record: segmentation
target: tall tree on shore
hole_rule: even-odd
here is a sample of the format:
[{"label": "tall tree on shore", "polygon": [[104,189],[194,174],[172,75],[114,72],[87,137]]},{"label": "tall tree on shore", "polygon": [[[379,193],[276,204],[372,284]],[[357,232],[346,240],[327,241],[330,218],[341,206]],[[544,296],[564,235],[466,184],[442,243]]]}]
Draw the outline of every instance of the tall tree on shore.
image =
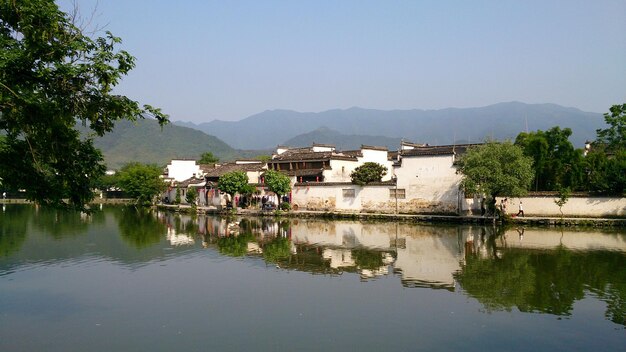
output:
[{"label": "tall tree on shore", "polygon": [[148,165],[137,163],[129,163],[123,167],[116,175],[118,186],[124,191],[128,197],[135,199],[138,205],[150,205],[156,196],[157,196],[166,189],[166,183],[161,179],[162,169],[155,165]]},{"label": "tall tree on shore", "polygon": [[532,187],[536,191],[553,191],[564,187],[576,190],[583,187],[583,179],[584,175],[583,158],[582,150],[574,148],[569,138],[572,134],[572,130],[568,128],[562,129],[558,126],[545,131],[537,130],[539,131],[529,133],[523,132],[518,135],[516,139],[515,144],[523,148],[524,154],[533,158],[534,177]]},{"label": "tall tree on shore", "polygon": [[276,194],[278,198],[279,204],[281,201],[281,197],[286,194],[291,190],[291,182],[288,176],[278,171],[272,170],[268,170],[265,172],[264,181],[267,186],[268,190]]},{"label": "tall tree on shore", "polygon": [[75,24],[76,17],[61,11],[53,0],[10,1],[0,0],[0,109],[0,133],[5,134],[0,150],[0,176],[7,187],[26,190],[26,198],[45,205],[82,207],[94,197],[89,184],[105,172],[102,155],[95,147],[91,139],[82,139],[75,127],[77,122],[89,128],[92,136],[101,136],[113,129],[115,122],[121,119],[133,120],[152,115],[163,125],[169,120],[160,110],[113,93],[113,89],[126,74],[135,66],[134,57],[124,51],[115,49],[122,40],[108,32],[104,37],[91,38]]},{"label": "tall tree on shore", "polygon": [[233,171],[224,174],[218,178],[218,188],[222,191],[230,195],[231,202],[232,200],[233,202],[235,194],[243,192],[248,184],[248,177],[245,172],[241,171]]},{"label": "tall tree on shore", "polygon": [[610,127],[603,129],[597,129],[597,142],[605,145],[608,151],[613,152],[622,151],[626,151],[626,104],[614,105],[608,110],[611,112],[603,114],[606,123]]},{"label": "tall tree on shore", "polygon": [[533,177],[532,158],[524,155],[522,148],[508,142],[489,142],[485,144],[469,148],[466,154],[461,158],[459,171],[463,174],[462,185],[467,192],[487,195],[493,204],[497,196],[509,196],[513,197],[522,196],[526,194]]},{"label": "tall tree on shore", "polygon": [[626,191],[626,104],[614,105],[610,108],[610,112],[604,114],[605,121],[609,127],[597,130],[597,137],[585,159],[586,169],[586,184],[590,191],[601,194],[619,196],[623,196]]}]

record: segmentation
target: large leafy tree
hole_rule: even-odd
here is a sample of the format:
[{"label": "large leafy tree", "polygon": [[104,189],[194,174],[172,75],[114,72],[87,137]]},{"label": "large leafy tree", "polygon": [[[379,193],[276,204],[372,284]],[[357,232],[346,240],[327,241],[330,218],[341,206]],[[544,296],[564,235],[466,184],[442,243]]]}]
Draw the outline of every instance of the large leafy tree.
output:
[{"label": "large leafy tree", "polygon": [[218,182],[218,188],[222,191],[230,195],[232,200],[236,193],[243,193],[246,189],[247,184],[248,186],[248,178],[245,172],[239,171],[231,171],[233,172],[226,173],[219,177]]},{"label": "large leafy tree", "polygon": [[38,0],[22,1],[0,0],[0,133],[5,134],[0,150],[0,175],[6,187],[25,189],[27,198],[46,205],[71,205],[80,209],[94,197],[89,183],[100,176],[105,170],[102,155],[94,146],[91,139],[81,139],[79,132],[74,128],[78,121],[91,130],[91,136],[101,136],[112,130],[116,121],[122,119],[134,119],[148,115],[155,116],[161,124],[167,123],[167,117],[160,110],[147,105],[141,107],[139,103],[124,96],[113,94],[113,89],[135,65],[133,55],[115,48],[122,41],[108,32],[104,37],[90,38],[74,22],[73,17],[61,11],[53,0]]},{"label": "large leafy tree", "polygon": [[622,196],[626,190],[626,104],[612,106],[609,113],[604,114],[605,121],[609,127],[597,130],[597,139],[592,145],[591,150],[585,158],[586,185],[590,191],[601,194],[609,195]]},{"label": "large leafy tree", "polygon": [[604,144],[609,151],[614,152],[621,150],[626,152],[626,104],[614,105],[610,108],[610,112],[604,114],[605,121],[609,127],[605,129],[597,129],[597,142]]},{"label": "large leafy tree", "polygon": [[117,183],[122,190],[130,197],[136,200],[138,205],[146,205],[151,204],[154,198],[165,190],[167,184],[161,179],[162,169],[155,165],[149,165],[138,163],[129,163],[120,170],[117,175]]},{"label": "large leafy tree", "polygon": [[265,173],[264,180],[268,190],[276,194],[280,200],[282,196],[288,193],[291,189],[291,182],[288,176],[278,171],[272,170],[267,170]]},{"label": "large leafy tree", "polygon": [[354,170],[350,175],[352,183],[362,186],[372,182],[380,182],[387,172],[387,168],[380,164],[373,162],[365,162],[364,164],[354,169]]},{"label": "large leafy tree", "polygon": [[534,164],[534,170],[533,189],[537,191],[553,191],[562,188],[579,189],[583,187],[584,170],[582,150],[574,148],[569,139],[572,133],[571,129],[567,128],[554,127],[547,131],[539,131],[527,133],[523,132],[517,136],[515,143],[524,149],[524,154],[533,158]]},{"label": "large leafy tree", "polygon": [[462,186],[470,193],[483,193],[487,195],[493,200],[498,196],[522,196],[526,194],[533,177],[532,158],[524,155],[522,148],[507,141],[502,143],[496,142],[489,142],[482,145],[469,148],[466,154],[461,158],[459,171],[463,174]]}]

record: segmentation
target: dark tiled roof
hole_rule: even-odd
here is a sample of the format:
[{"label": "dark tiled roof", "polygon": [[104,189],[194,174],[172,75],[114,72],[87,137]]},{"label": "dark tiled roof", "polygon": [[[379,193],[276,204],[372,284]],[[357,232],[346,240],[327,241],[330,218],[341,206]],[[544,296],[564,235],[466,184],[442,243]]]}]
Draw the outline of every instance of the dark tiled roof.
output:
[{"label": "dark tiled roof", "polygon": [[418,147],[424,147],[428,146],[428,144],[418,143],[414,143],[406,141],[401,141],[401,146]]},{"label": "dark tiled roof", "polygon": [[198,179],[194,177],[178,182],[176,182],[176,185],[179,187],[187,187],[192,184],[203,184],[205,183],[204,179]]},{"label": "dark tiled roof", "polygon": [[413,149],[400,151],[402,156],[418,156],[441,155],[446,155],[461,154],[465,153],[468,148],[474,146],[481,145],[479,144],[462,144],[458,145],[431,146],[417,147]]},{"label": "dark tiled roof", "polygon": [[362,157],[362,151],[360,150],[351,150],[347,151],[343,151],[342,154],[350,156],[358,157]]},{"label": "dark tiled roof", "polygon": [[297,150],[290,150],[278,155],[272,160],[268,163],[282,162],[295,161],[323,161],[332,159],[349,160],[356,160],[356,156],[350,155],[343,153],[329,152],[313,152],[307,147],[307,151]]},{"label": "dark tiled roof", "polygon": [[335,145],[331,144],[327,144],[313,143],[312,146],[315,147],[320,147],[335,148]]},{"label": "dark tiled roof", "polygon": [[375,146],[365,145],[361,145],[361,149],[375,150],[384,151],[388,151],[388,148],[383,146]]},{"label": "dark tiled roof", "polygon": [[228,164],[217,165],[212,168],[202,169],[206,176],[211,177],[218,177],[226,173],[237,171],[247,172],[262,171],[264,166],[264,163],[250,163],[244,164],[226,163]]}]

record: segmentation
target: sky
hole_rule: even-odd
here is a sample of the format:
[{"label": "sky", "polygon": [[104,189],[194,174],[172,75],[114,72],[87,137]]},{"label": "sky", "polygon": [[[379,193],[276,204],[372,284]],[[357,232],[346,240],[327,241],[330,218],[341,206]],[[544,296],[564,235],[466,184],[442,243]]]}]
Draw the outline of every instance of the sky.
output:
[{"label": "sky", "polygon": [[84,18],[88,19],[91,27],[103,28],[122,38],[121,48],[136,57],[136,67],[115,90],[137,101],[162,108],[172,121],[208,122],[212,120],[240,120],[265,110],[288,109],[303,112],[316,112],[354,107],[388,110],[399,109],[431,109],[477,107],[503,102],[552,103],[592,112],[606,113],[611,105],[626,103],[626,0],[425,1],[369,1],[365,0],[257,1],[58,0],[62,9],[67,10],[75,2]]}]

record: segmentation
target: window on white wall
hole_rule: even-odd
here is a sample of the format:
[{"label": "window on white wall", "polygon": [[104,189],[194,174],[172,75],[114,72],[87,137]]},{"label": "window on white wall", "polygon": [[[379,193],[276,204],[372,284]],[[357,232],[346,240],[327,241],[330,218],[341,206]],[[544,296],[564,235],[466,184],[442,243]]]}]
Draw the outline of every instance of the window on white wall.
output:
[{"label": "window on white wall", "polygon": [[396,197],[399,199],[404,199],[406,198],[405,193],[405,189],[390,189],[390,198],[395,199]]},{"label": "window on white wall", "polygon": [[355,189],[342,189],[343,198],[355,198]]}]

